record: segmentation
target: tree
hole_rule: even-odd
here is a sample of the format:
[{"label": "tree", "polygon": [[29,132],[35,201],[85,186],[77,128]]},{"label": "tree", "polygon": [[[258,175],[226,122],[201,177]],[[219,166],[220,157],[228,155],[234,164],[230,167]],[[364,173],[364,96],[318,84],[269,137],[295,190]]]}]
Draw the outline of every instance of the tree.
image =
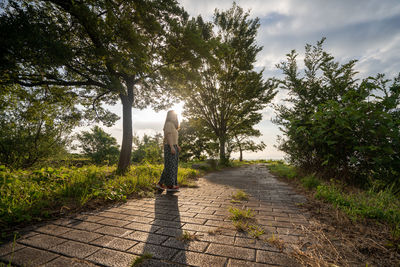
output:
[{"label": "tree", "polygon": [[180,154],[180,159],[183,161],[187,161],[193,159],[201,160],[205,158],[207,153],[209,156],[213,156],[215,148],[215,142],[212,141],[207,133],[201,125],[196,125],[195,121],[183,120],[180,125],[179,136],[179,140],[182,150]]},{"label": "tree", "polygon": [[185,116],[191,120],[195,121],[213,135],[214,139],[218,140],[220,162],[227,163],[226,146],[228,139],[243,128],[251,127],[260,120],[262,115],[258,113],[271,101],[275,94],[274,90],[276,86],[273,80],[264,81],[262,77],[262,71],[258,72],[254,71],[254,65],[257,53],[263,49],[256,44],[257,30],[260,24],[258,19],[249,19],[249,13],[245,13],[241,8],[234,4],[232,8],[224,12],[216,11],[214,15],[214,25],[216,29],[208,40],[212,58],[205,58],[200,68],[197,69],[181,91],[181,96],[185,103]]},{"label": "tree", "polygon": [[94,126],[91,130],[91,132],[84,131],[77,135],[77,139],[81,142],[79,147],[83,150],[84,154],[97,164],[102,164],[105,162],[112,164],[116,162],[118,158],[119,151],[118,147],[117,140],[98,126]]},{"label": "tree", "polygon": [[95,117],[99,120],[111,123],[116,120],[115,116],[101,108],[101,103],[114,104],[120,99],[123,107],[123,136],[118,168],[119,172],[125,172],[129,167],[132,148],[132,107],[141,108],[151,105],[155,108],[163,108],[168,102],[169,93],[166,89],[170,75],[177,68],[184,68],[191,63],[195,64],[198,56],[205,51],[200,34],[197,34],[198,24],[196,20],[188,20],[188,16],[175,0],[152,1],[148,0],[138,1],[97,0],[91,1],[56,0],[37,1],[10,0],[6,9],[0,18],[0,29],[4,37],[0,42],[0,83],[9,83],[32,87],[44,85],[53,86],[64,86],[66,91],[78,94],[86,98],[82,104],[87,107],[93,106]]},{"label": "tree", "polygon": [[61,98],[62,90],[56,87],[51,88],[43,87],[26,89],[18,85],[11,86],[0,86],[0,162],[11,167],[20,168],[27,168],[43,160],[52,158],[65,151],[70,141],[69,135],[74,127],[78,125],[81,118],[81,113],[76,107],[76,97],[73,95],[63,95]]},{"label": "tree", "polygon": [[278,65],[285,75],[285,79],[281,80],[282,88],[288,90],[290,96],[287,100],[291,105],[284,104],[276,106],[277,116],[274,122],[280,125],[286,138],[281,138],[279,148],[287,154],[289,162],[308,172],[316,172],[323,177],[340,179],[354,184],[365,185],[377,180],[383,181],[386,186],[396,182],[400,189],[398,177],[400,173],[400,75],[394,79],[392,83],[381,74],[358,81],[355,77],[356,72],[354,69],[355,59],[341,65],[335,61],[333,56],[323,50],[323,39],[313,46],[306,45],[304,76],[299,73],[296,59],[297,53],[293,51],[287,55],[287,60]]},{"label": "tree", "polygon": [[251,152],[261,151],[265,149],[266,147],[265,143],[261,141],[261,142],[257,144],[254,140],[251,139],[251,137],[257,137],[261,136],[261,132],[258,130],[251,127],[250,128],[240,129],[242,130],[234,134],[233,138],[231,138],[231,144],[227,147],[229,147],[228,151],[233,152],[239,151],[239,160],[242,161],[243,159],[243,152],[246,151],[253,151]]},{"label": "tree", "polygon": [[162,151],[163,143],[163,139],[162,135],[158,133],[157,135],[151,136],[145,134],[141,140],[136,134],[133,138],[134,148],[132,155],[132,161],[140,163],[146,161],[152,163],[161,163],[163,160],[163,149]]}]

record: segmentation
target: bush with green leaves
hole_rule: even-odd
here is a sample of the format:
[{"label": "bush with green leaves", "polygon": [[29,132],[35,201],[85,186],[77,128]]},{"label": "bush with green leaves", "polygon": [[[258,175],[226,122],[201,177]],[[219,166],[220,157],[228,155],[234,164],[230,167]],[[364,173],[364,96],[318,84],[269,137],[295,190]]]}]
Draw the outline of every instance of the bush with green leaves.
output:
[{"label": "bush with green leaves", "polygon": [[157,134],[153,136],[145,135],[141,138],[135,135],[133,139],[134,148],[132,152],[132,162],[140,163],[144,162],[155,163],[161,163],[163,160],[163,138],[161,134]]},{"label": "bush with green leaves", "polygon": [[36,87],[32,88],[15,85],[6,86],[2,85],[0,88],[0,163],[15,168],[28,168],[45,160],[52,159],[65,154],[70,141],[69,135],[74,127],[78,125],[81,119],[81,113],[76,107],[77,96],[72,94],[65,94],[64,89],[60,87]]},{"label": "bush with green leaves", "polygon": [[341,179],[347,182],[360,185],[367,185],[376,180],[381,180],[386,187],[396,182],[399,187],[400,167],[400,75],[391,81],[381,74],[358,81],[354,68],[356,61],[354,60],[342,65],[334,61],[333,56],[323,50],[324,38],[314,46],[306,45],[306,52],[304,61],[305,67],[304,76],[300,76],[296,59],[297,54],[294,50],[287,56],[287,60],[278,65],[285,75],[284,79],[280,81],[282,88],[288,90],[289,96],[285,104],[276,106],[277,116],[274,120],[282,129],[286,138],[281,138],[279,148],[287,154],[290,163],[310,173],[315,172],[324,177]]},{"label": "bush with green leaves", "polygon": [[110,164],[116,163],[118,159],[119,151],[118,145],[116,139],[107,133],[98,126],[94,126],[91,130],[91,132],[84,131],[77,135],[77,139],[78,139],[80,143],[80,147],[85,155],[91,159],[94,163],[99,164],[107,163]]}]

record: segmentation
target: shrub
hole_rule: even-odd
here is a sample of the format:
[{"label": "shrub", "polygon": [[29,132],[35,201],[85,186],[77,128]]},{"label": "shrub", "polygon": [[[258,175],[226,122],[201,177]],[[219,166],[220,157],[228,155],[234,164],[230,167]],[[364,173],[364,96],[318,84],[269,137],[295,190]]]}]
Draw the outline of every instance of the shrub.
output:
[{"label": "shrub", "polygon": [[97,164],[101,164],[105,162],[109,164],[112,164],[117,162],[119,154],[119,150],[118,145],[116,139],[97,126],[94,126],[90,132],[83,131],[82,133],[77,135],[77,139],[81,142],[80,147],[83,151],[86,156],[90,158],[93,162]]},{"label": "shrub", "polygon": [[321,181],[313,175],[309,175],[304,177],[300,180],[303,186],[308,189],[313,189],[318,187],[321,183]]},{"label": "shrub", "polygon": [[287,154],[289,163],[309,172],[316,172],[325,177],[331,177],[355,184],[366,185],[375,180],[383,180],[386,186],[396,183],[399,190],[400,160],[400,112],[398,108],[400,104],[400,75],[391,82],[380,74],[373,78],[369,77],[358,83],[354,71],[355,59],[342,65],[334,61],[333,57],[322,49],[323,39],[316,46],[306,45],[305,66],[305,73],[302,78],[299,74],[296,59],[297,54],[294,50],[287,56],[287,60],[278,65],[285,75],[285,79],[281,80],[282,89],[288,89],[290,97],[287,103],[276,107],[277,115],[274,122],[282,127],[285,137],[280,139],[279,148]]},{"label": "shrub", "polygon": [[150,136],[145,134],[142,138],[137,137],[139,136],[134,136],[133,140],[134,148],[132,152],[132,161],[138,163],[148,162],[151,163],[161,163],[163,160],[163,139],[161,134],[157,134],[154,136]]}]

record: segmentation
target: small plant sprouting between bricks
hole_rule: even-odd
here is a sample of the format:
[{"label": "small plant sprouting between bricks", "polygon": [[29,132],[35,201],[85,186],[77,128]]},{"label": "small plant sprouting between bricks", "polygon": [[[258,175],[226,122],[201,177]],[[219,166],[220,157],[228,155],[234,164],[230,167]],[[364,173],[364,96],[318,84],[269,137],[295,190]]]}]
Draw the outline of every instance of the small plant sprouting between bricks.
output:
[{"label": "small plant sprouting between bricks", "polygon": [[222,234],[222,230],[219,226],[218,228],[211,230],[208,231],[209,236],[210,235],[213,235]]},{"label": "small plant sprouting between bricks", "polygon": [[243,210],[236,208],[231,207],[230,206],[229,211],[232,215],[230,218],[232,221],[237,231],[242,232],[248,233],[251,237],[258,238],[265,233],[264,229],[261,226],[257,225],[256,221],[254,217],[254,212],[250,209]]},{"label": "small plant sprouting between bricks", "polygon": [[233,221],[246,220],[250,220],[254,218],[254,215],[253,210],[249,209],[243,210],[237,208],[231,207],[229,208],[229,212],[233,215],[229,218]]},{"label": "small plant sprouting between bricks", "polygon": [[145,260],[150,259],[153,257],[153,254],[149,253],[150,252],[146,252],[140,256],[136,258],[134,258],[136,259],[132,262],[131,267],[141,266],[139,265],[142,264]]},{"label": "small plant sprouting between bricks", "polygon": [[234,203],[240,203],[240,201],[247,200],[249,200],[249,196],[245,192],[241,190],[237,190],[235,194],[232,195],[232,199],[231,202]]},{"label": "small plant sprouting between bricks", "polygon": [[257,225],[249,225],[248,228],[248,232],[250,235],[251,236],[257,239],[258,238],[265,233],[264,229],[261,226]]},{"label": "small plant sprouting between bricks", "polygon": [[197,236],[194,234],[189,233],[191,232],[186,231],[185,230],[179,238],[178,236],[178,240],[186,242],[191,241],[197,240]]},{"label": "small plant sprouting between bricks", "polygon": [[285,248],[285,245],[283,241],[276,236],[274,235],[276,234],[272,233],[271,237],[269,237],[266,241],[272,245],[273,245],[281,251]]}]

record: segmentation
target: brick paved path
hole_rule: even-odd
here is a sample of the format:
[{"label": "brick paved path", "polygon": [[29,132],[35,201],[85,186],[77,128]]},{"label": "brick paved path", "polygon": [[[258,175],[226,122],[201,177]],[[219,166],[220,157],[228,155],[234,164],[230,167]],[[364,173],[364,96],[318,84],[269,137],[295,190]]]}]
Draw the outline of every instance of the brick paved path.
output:
[{"label": "brick paved path", "polygon": [[[173,195],[160,194],[155,197],[137,200],[130,200],[126,203],[115,205],[99,211],[81,214],[73,218],[60,219],[46,224],[37,226],[17,240],[14,253],[10,253],[12,244],[6,244],[0,247],[0,259],[8,263],[11,256],[14,265],[21,266],[130,266],[133,260],[145,251],[150,252],[154,257],[139,266],[183,266],[187,265],[202,266],[298,266],[294,261],[267,242],[249,237],[236,231],[230,222],[228,208],[234,205],[243,208],[250,208],[255,211],[257,220],[266,230],[265,237],[275,235],[287,243],[296,243],[301,236],[294,225],[309,223],[306,218],[298,209],[296,204],[305,201],[304,197],[297,195],[284,183],[276,180],[263,165],[252,165],[236,169],[230,169],[210,174],[198,180],[198,188],[185,188]],[[249,201],[243,201],[239,204],[231,204],[231,195],[238,189],[244,190],[251,196]],[[197,241],[184,242],[178,239],[186,231],[196,235]]]}]

